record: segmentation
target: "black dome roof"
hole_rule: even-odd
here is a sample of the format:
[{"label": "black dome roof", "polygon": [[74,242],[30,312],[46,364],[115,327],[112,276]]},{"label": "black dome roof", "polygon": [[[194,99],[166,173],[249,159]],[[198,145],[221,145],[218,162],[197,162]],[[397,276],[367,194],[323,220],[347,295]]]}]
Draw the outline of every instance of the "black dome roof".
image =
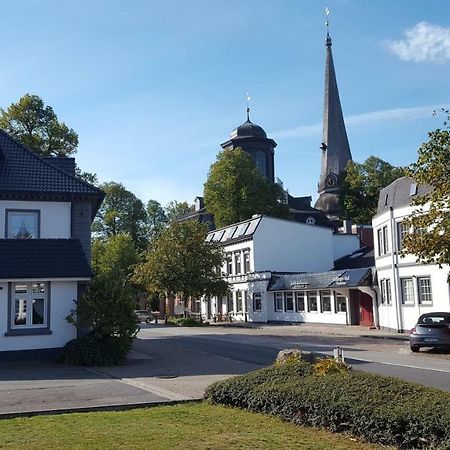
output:
[{"label": "black dome roof", "polygon": [[239,126],[231,132],[230,136],[233,140],[233,138],[246,138],[250,137],[267,138],[267,135],[263,128],[253,123],[248,119],[246,122]]}]

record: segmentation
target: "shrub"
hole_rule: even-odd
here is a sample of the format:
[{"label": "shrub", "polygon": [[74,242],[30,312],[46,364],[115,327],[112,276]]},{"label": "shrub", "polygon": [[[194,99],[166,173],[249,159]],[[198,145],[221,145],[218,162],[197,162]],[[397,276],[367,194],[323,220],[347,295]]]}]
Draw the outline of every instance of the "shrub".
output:
[{"label": "shrub", "polygon": [[191,327],[202,326],[203,324],[198,320],[194,318],[190,317],[186,317],[176,318],[172,317],[168,319],[167,323],[171,325],[187,327]]},{"label": "shrub", "polygon": [[351,369],[346,363],[341,360],[337,360],[333,358],[320,358],[314,365],[314,373],[318,375],[326,375],[336,373],[344,373]]},{"label": "shrub", "polygon": [[89,335],[71,340],[63,348],[57,358],[58,362],[71,365],[84,366],[108,366],[124,364],[126,360],[126,355],[131,347],[132,340],[115,336],[102,336],[91,332]]},{"label": "shrub", "polygon": [[213,384],[206,392],[206,397],[214,403],[240,407],[255,411],[276,415],[294,423],[325,428],[335,432],[346,432],[375,443],[403,448],[417,448],[450,449],[450,394],[445,392],[393,378],[374,375],[362,372],[343,370],[324,372],[322,376],[317,376],[317,371],[312,364],[301,362],[271,367]]}]

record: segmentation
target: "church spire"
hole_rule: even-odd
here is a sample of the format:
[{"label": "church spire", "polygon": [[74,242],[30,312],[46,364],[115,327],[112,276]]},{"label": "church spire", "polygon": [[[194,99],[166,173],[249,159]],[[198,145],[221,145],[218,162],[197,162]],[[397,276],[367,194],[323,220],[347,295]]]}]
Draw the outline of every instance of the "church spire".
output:
[{"label": "church spire", "polygon": [[340,176],[348,163],[352,158],[342,111],[338,89],[332,53],[332,42],[329,34],[328,9],[327,10],[327,34],[325,43],[326,51],[325,81],[324,98],[323,133],[321,148],[321,171],[318,188],[319,198],[316,204],[317,208],[322,210],[332,219],[338,219],[342,214],[338,197],[340,189],[338,182]]}]

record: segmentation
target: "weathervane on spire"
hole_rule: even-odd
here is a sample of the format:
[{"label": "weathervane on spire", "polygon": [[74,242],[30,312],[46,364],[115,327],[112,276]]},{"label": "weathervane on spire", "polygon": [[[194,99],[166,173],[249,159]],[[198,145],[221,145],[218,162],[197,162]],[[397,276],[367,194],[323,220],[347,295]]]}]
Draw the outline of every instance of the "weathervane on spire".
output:
[{"label": "weathervane on spire", "polygon": [[326,21],[325,23],[327,31],[326,44],[327,48],[329,46],[331,46],[331,38],[329,34],[330,21],[329,19],[330,11],[328,7],[325,8]]},{"label": "weathervane on spire", "polygon": [[246,105],[247,105],[246,109],[247,117],[247,121],[250,121],[249,115],[250,113],[250,102],[251,98],[248,92],[246,94]]}]

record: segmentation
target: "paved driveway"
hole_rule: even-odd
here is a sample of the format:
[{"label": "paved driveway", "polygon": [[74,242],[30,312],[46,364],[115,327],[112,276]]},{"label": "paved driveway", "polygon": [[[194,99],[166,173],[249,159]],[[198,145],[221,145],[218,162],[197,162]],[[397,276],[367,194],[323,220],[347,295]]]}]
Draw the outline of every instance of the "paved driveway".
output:
[{"label": "paved driveway", "polygon": [[213,382],[233,375],[245,373],[270,363],[281,348],[296,347],[330,354],[335,345],[340,345],[355,368],[399,377],[450,390],[450,355],[428,353],[411,354],[407,342],[396,340],[384,340],[354,336],[342,336],[314,334],[305,327],[302,332],[298,328],[274,327],[259,329],[243,329],[214,327],[194,328],[176,328],[152,325],[143,326],[136,340],[127,365],[120,367],[96,368],[77,368],[48,363],[0,363],[0,414],[121,405],[134,405],[201,398],[206,387]]}]

